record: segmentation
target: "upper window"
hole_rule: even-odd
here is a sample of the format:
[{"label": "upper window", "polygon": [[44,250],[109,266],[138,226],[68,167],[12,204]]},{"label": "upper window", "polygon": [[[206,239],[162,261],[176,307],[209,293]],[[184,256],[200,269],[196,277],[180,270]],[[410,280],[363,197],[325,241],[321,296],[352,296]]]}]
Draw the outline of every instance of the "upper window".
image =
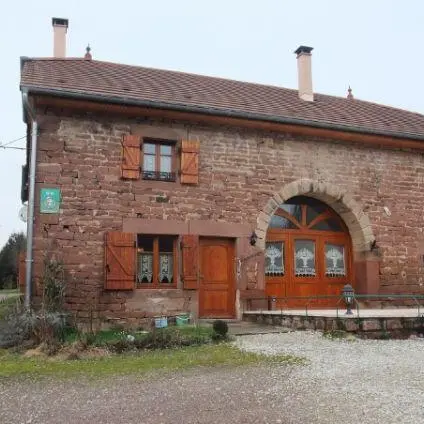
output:
[{"label": "upper window", "polygon": [[125,134],[122,138],[121,162],[120,166],[121,170],[121,178],[128,180],[138,180],[140,177],[146,180],[176,181],[176,176],[177,168],[180,176],[179,181],[182,184],[199,185],[199,154],[200,144],[199,140],[181,140],[177,150],[176,141],[172,141],[144,138],[142,136],[133,134]]},{"label": "upper window", "polygon": [[176,181],[176,174],[174,165],[175,161],[174,159],[175,155],[175,145],[160,142],[152,140],[148,140],[143,143],[142,148],[143,157],[142,166],[142,175],[143,179],[155,180],[172,181]]}]

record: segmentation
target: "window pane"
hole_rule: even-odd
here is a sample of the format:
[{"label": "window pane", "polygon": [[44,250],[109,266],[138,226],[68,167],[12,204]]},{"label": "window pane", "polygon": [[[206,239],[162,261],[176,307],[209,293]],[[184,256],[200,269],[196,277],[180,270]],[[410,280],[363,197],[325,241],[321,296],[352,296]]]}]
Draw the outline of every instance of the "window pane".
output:
[{"label": "window pane", "polygon": [[284,242],[267,242],[265,252],[265,274],[268,276],[280,276],[284,275],[285,271],[284,262]]},{"label": "window pane", "polygon": [[159,248],[160,252],[173,252],[174,244],[174,237],[164,236],[160,236],[159,239]]},{"label": "window pane", "polygon": [[297,229],[298,227],[286,218],[277,215],[273,215],[269,224],[270,229],[271,228],[292,229]]},{"label": "window pane", "polygon": [[307,211],[306,216],[307,220],[307,224],[309,224],[318,216],[324,212],[327,208],[326,206],[322,205],[316,205],[312,206],[307,206]]},{"label": "window pane", "polygon": [[319,222],[310,229],[314,230],[331,231],[339,232],[343,230],[338,220],[334,218],[330,218],[326,220],[324,220]]},{"label": "window pane", "polygon": [[301,209],[301,205],[285,204],[284,204],[279,207],[282,209],[291,215],[293,215],[299,223],[300,221],[301,223],[302,216]]},{"label": "window pane", "polygon": [[345,250],[343,245],[338,245],[327,243],[325,243],[325,250],[326,272],[327,277],[338,277],[346,275],[345,266]]},{"label": "window pane", "polygon": [[139,253],[146,252],[153,252],[153,236],[143,235],[139,234],[138,236],[137,234],[137,248]]},{"label": "window pane", "polygon": [[171,164],[171,157],[169,156],[161,156],[160,159],[160,172],[165,172],[169,173],[172,171]]},{"label": "window pane", "polygon": [[163,284],[172,284],[173,282],[173,253],[160,253],[159,258],[159,282]]},{"label": "window pane", "polygon": [[144,143],[143,146],[143,152],[146,154],[153,154],[153,156],[156,152],[156,145],[151,143]]},{"label": "window pane", "polygon": [[138,253],[138,271],[137,280],[139,284],[151,284],[153,277],[153,253]]},{"label": "window pane", "polygon": [[162,155],[166,155],[170,156],[172,153],[172,147],[168,145],[160,145],[160,154]]},{"label": "window pane", "polygon": [[173,263],[174,237],[166,237],[161,236],[163,237],[159,237],[159,272],[158,279],[161,284],[173,284]]},{"label": "window pane", "polygon": [[294,254],[295,266],[295,276],[316,276],[315,263],[315,242],[311,240],[295,240],[295,250]]},{"label": "window pane", "polygon": [[155,156],[151,155],[147,155],[145,154],[144,156],[143,171],[155,171]]}]

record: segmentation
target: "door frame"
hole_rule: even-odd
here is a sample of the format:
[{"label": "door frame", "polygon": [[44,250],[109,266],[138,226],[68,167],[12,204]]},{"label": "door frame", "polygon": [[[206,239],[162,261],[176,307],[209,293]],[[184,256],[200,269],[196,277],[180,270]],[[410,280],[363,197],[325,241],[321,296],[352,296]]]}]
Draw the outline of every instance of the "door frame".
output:
[{"label": "door frame", "polygon": [[[267,295],[280,297],[291,296],[302,296],[298,293],[299,285],[311,284],[310,296],[334,294],[338,285],[349,283],[353,285],[355,280],[353,264],[352,243],[351,237],[347,227],[339,215],[334,212],[330,206],[324,204],[326,209],[307,224],[306,211],[307,205],[301,204],[301,214],[298,220],[280,207],[275,214],[287,219],[299,228],[268,228],[266,235],[266,242],[284,242],[285,275],[281,277],[272,277],[265,275],[265,285]],[[316,273],[315,277],[295,277],[295,260],[294,256],[295,240],[312,240],[315,245],[315,267]],[[345,263],[346,275],[342,277],[327,277],[325,273],[325,242],[343,245],[345,250]],[[314,225],[325,219],[336,219],[344,231],[334,231],[311,229]],[[283,307],[298,307],[300,300],[288,299],[279,303]],[[327,304],[323,301],[318,303]],[[328,304],[332,303],[328,300]]]},{"label": "door frame", "polygon": [[[235,238],[211,237],[199,237],[199,282],[198,305],[198,310],[199,318],[219,318],[230,319],[235,318],[236,312],[236,285],[235,252]],[[202,249],[209,246],[217,246],[225,244],[229,247],[228,254],[227,276],[228,280],[228,313],[221,316],[215,316],[205,315],[204,310],[204,297],[205,293],[203,273],[203,266],[204,268]]]}]

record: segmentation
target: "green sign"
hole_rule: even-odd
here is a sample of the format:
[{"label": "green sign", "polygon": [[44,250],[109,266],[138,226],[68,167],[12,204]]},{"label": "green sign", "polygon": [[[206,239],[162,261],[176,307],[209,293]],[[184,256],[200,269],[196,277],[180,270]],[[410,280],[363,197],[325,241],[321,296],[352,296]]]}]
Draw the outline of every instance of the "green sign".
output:
[{"label": "green sign", "polygon": [[40,213],[50,213],[52,214],[59,213],[60,201],[60,189],[56,188],[41,188],[40,195]]}]

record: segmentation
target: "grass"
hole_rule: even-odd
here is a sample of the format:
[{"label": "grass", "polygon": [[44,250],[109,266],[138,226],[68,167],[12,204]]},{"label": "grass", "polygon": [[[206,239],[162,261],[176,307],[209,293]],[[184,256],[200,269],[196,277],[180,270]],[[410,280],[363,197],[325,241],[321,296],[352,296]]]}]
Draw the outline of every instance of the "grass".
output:
[{"label": "grass", "polygon": [[6,296],[12,295],[16,295],[16,296],[20,294],[19,289],[17,288],[13,289],[4,289],[0,290],[0,296],[3,295],[8,295]]},{"label": "grass", "polygon": [[25,376],[36,377],[54,376],[56,378],[66,378],[82,376],[90,378],[98,378],[115,375],[138,375],[153,371],[165,371],[180,370],[195,367],[259,365],[264,363],[273,364],[299,364],[304,361],[300,358],[286,355],[274,356],[268,356],[244,352],[227,343],[197,346],[174,349],[147,351],[135,354],[114,355],[92,359],[72,360],[66,360],[38,358],[26,358],[15,354],[11,354],[6,351],[0,351],[0,378]]},{"label": "grass", "polygon": [[[1,301],[0,302],[0,320],[4,319],[12,310],[18,300],[18,294],[14,295],[10,295],[5,299]],[[1,296],[2,292],[0,292]]]}]

